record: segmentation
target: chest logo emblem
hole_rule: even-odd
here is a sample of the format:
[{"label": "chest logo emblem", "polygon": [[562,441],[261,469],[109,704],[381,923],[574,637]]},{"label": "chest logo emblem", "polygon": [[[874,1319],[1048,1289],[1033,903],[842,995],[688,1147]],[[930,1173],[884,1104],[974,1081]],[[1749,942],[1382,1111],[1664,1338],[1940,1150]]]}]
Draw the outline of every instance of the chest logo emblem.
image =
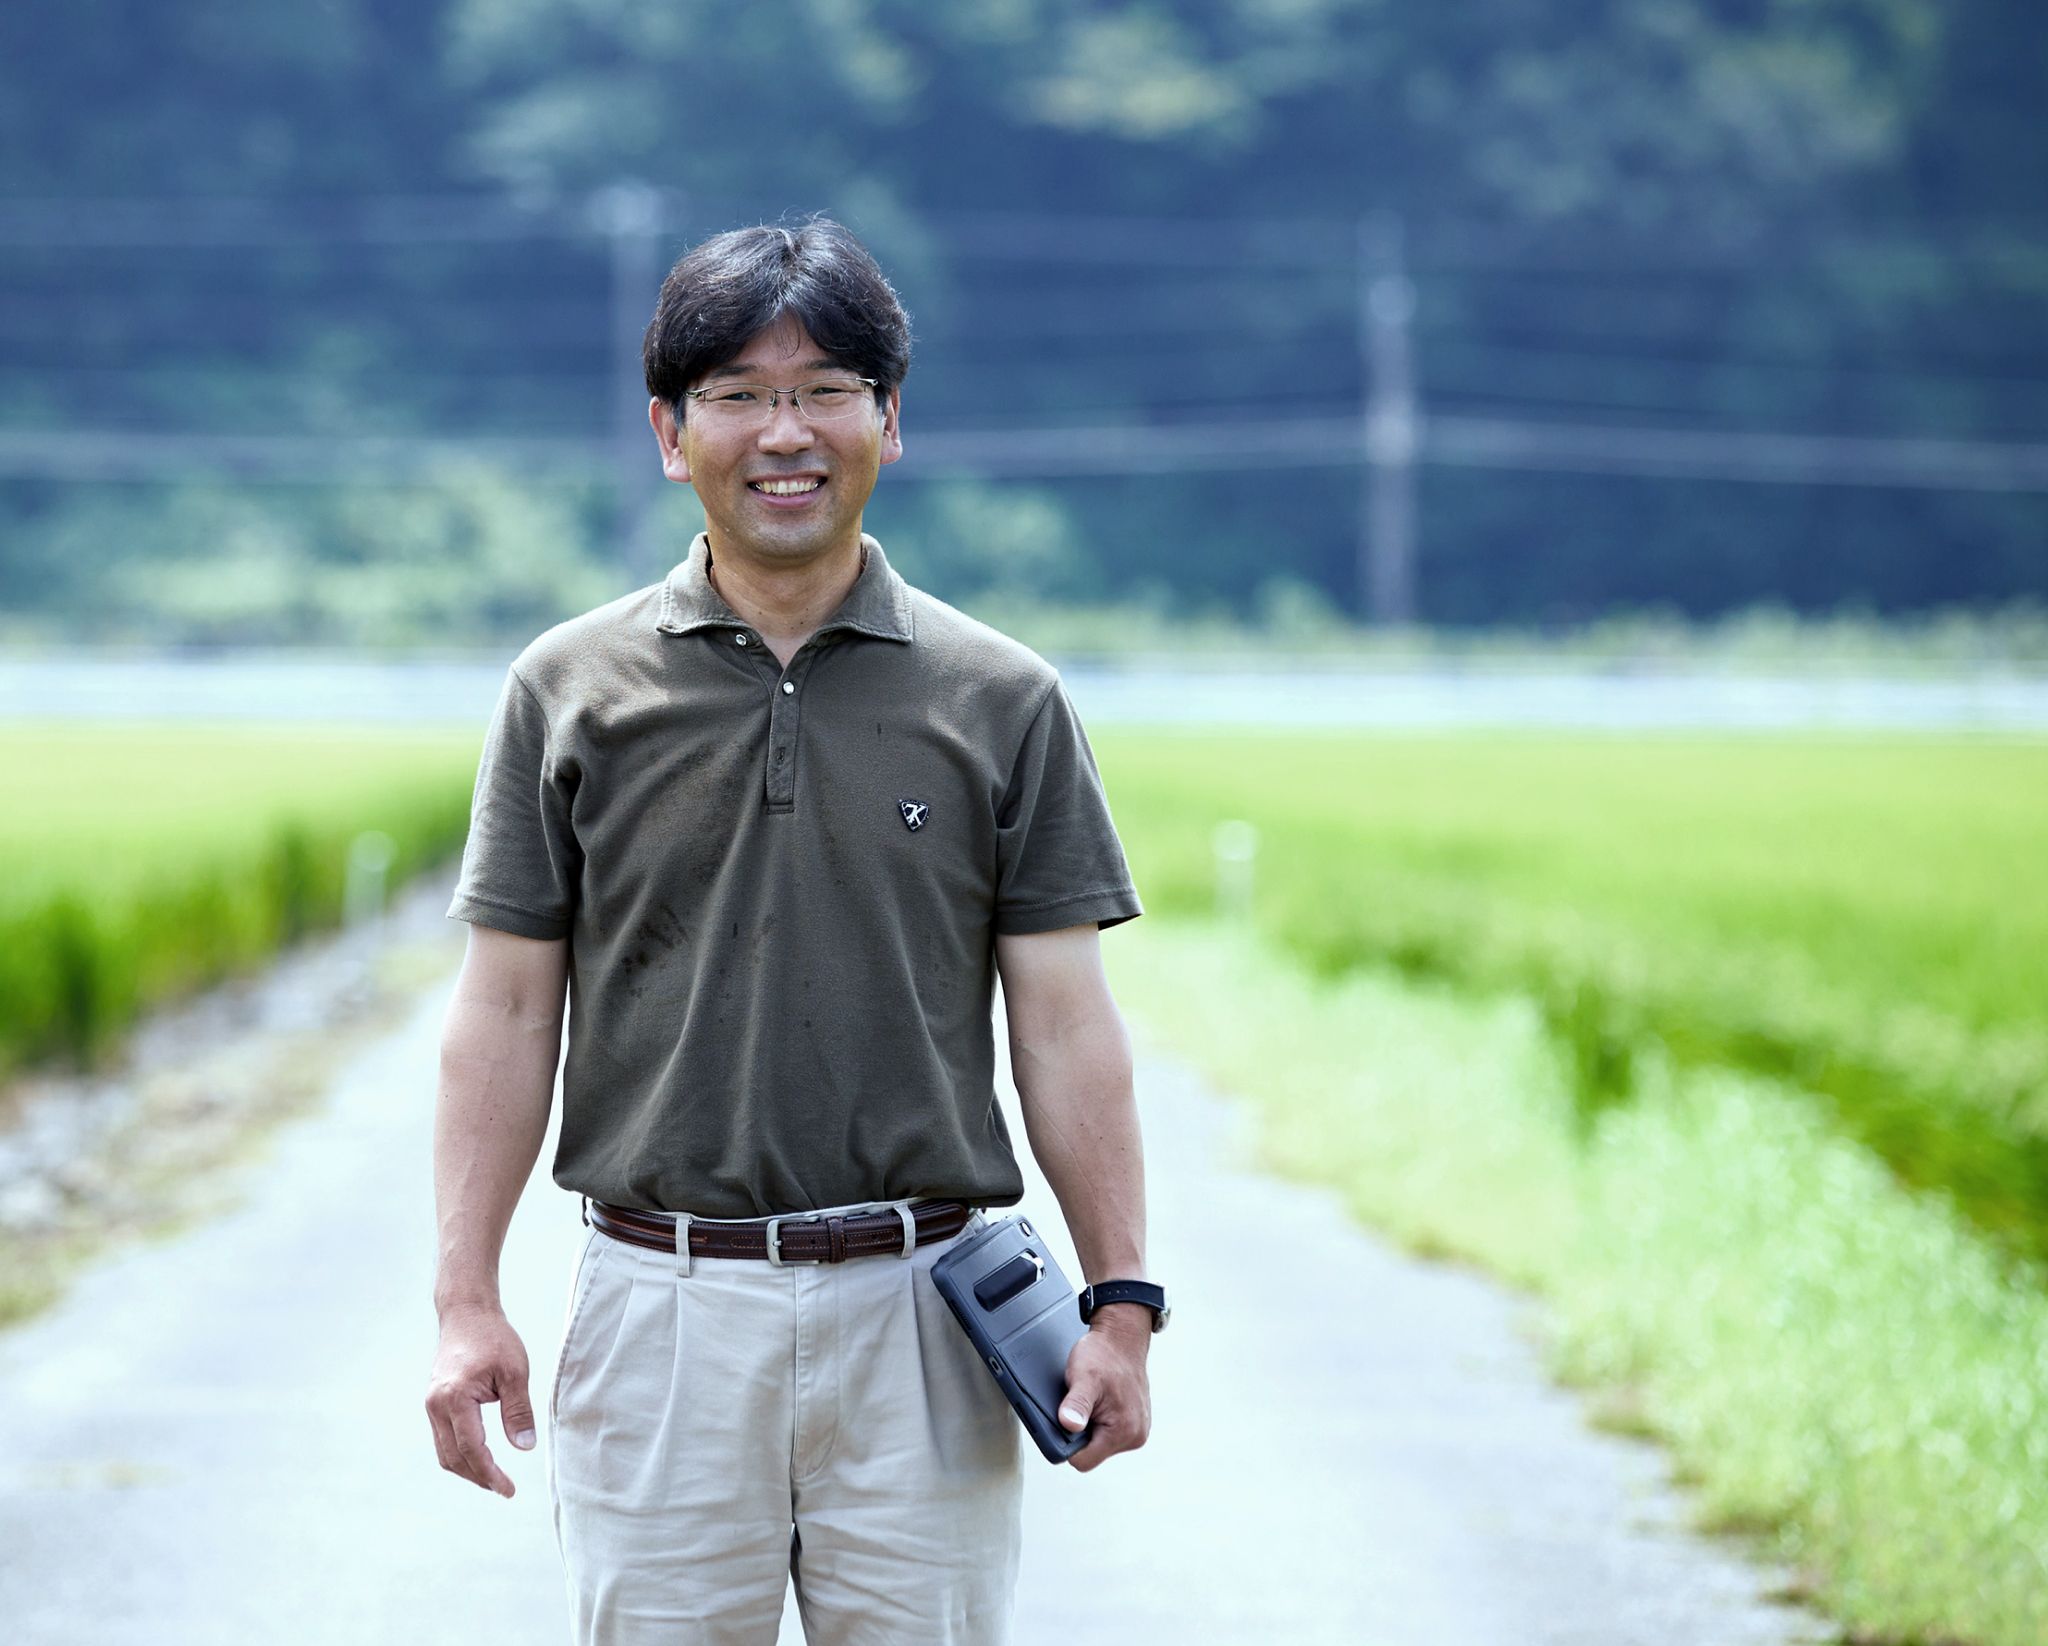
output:
[{"label": "chest logo emblem", "polygon": [[914,833],[925,824],[929,810],[928,804],[905,798],[898,801],[899,812],[907,828]]}]

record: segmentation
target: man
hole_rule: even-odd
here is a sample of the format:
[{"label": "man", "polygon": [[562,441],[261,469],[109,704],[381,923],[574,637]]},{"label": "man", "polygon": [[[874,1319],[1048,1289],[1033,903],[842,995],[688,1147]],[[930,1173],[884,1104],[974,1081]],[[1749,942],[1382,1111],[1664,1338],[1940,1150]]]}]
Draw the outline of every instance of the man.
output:
[{"label": "man", "polygon": [[509,1497],[514,1487],[487,1447],[481,1407],[495,1401],[513,1446],[535,1444],[528,1360],[497,1296],[498,1253],[547,1124],[567,993],[571,1005],[556,1183],[585,1197],[586,1237],[550,1402],[550,1487],[579,1643],[772,1643],[791,1577],[812,1646],[1005,1640],[1019,1545],[1020,1425],[930,1281],[931,1262],[1024,1189],[993,1083],[992,985],[1000,975],[1026,1135],[1061,1205],[1088,1283],[1127,1282],[1072,1351],[1061,1422],[1092,1435],[1071,1461],[1084,1471],[1148,1438],[1147,1349],[1165,1300],[1145,1278],[1141,1152],[1127,1036],[1102,974],[1097,931],[1141,913],[1083,733],[1054,670],[1032,652],[904,583],[861,521],[880,468],[900,456],[900,387],[909,363],[908,321],[880,269],[840,225],[816,220],[799,230],[743,229],[705,241],[669,272],[643,345],[650,415],[666,476],[695,488],[707,525],[668,578],[549,630],[512,664],[483,753],[453,916],[471,922],[470,945],[444,1032],[435,1149],[441,1335],[427,1403],[442,1466]]}]

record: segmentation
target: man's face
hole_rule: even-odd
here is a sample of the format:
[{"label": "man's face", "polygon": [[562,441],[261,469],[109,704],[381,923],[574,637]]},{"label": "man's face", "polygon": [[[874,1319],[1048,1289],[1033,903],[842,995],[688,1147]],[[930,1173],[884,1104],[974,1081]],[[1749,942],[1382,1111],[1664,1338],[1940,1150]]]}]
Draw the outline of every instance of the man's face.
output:
[{"label": "man's face", "polygon": [[[783,394],[764,425],[735,429],[721,425],[692,400],[678,426],[672,408],[653,405],[649,411],[664,449],[664,470],[670,479],[691,483],[705,512],[714,555],[734,548],[774,562],[799,563],[858,542],[862,512],[882,466],[902,455],[898,424],[900,393],[892,390],[884,403],[867,396],[854,414],[813,423]],[[759,383],[786,390],[825,376],[852,376],[851,371],[823,354],[796,319],[788,317],[752,338],[736,357],[691,387],[713,387],[722,382]],[[761,489],[766,482],[816,482],[807,490],[777,496]]]}]

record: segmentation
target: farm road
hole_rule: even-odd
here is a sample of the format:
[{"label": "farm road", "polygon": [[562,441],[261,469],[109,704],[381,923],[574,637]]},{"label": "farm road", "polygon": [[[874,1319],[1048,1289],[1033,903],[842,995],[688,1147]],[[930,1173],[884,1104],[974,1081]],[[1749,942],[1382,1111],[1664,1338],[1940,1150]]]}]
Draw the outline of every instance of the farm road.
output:
[{"label": "farm road", "polygon": [[[1151,1049],[1140,1072],[1151,1197],[1150,1255],[1177,1308],[1153,1352],[1153,1442],[1086,1475],[1044,1464],[1027,1445],[1027,1527],[1017,1642],[1459,1646],[1746,1646],[1828,1638],[1818,1622],[1756,1598],[1770,1576],[1684,1530],[1654,1449],[1586,1430],[1575,1398],[1552,1388],[1516,1326],[1517,1301],[1472,1275],[1407,1259],[1349,1223],[1332,1196],[1290,1189],[1243,1170],[1244,1116]],[[282,1131],[236,1210],[167,1242],[125,1252],[87,1273],[59,1308],[0,1337],[0,1611],[12,1646],[232,1646],[279,1638],[300,1646],[555,1645],[568,1637],[541,1452],[513,1452],[490,1414],[492,1446],[519,1486],[509,1503],[438,1470],[421,1404],[433,1342],[429,1147],[436,1044],[447,984],[343,1070],[325,1110]],[[576,1201],[548,1181],[552,1137],[508,1239],[504,1290],[545,1400],[581,1230]],[[1078,1274],[1049,1192],[1034,1174],[1023,1205],[1052,1227],[1063,1264]],[[801,1641],[792,1596],[781,1640]]]}]

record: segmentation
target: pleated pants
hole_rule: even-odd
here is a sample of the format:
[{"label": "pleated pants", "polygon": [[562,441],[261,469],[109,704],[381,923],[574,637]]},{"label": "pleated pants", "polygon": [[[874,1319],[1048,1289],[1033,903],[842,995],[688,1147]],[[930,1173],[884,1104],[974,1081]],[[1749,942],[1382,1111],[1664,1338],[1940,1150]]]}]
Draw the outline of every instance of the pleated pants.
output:
[{"label": "pleated pants", "polygon": [[930,1279],[933,1260],[987,1223],[979,1210],[960,1233],[899,1254],[779,1268],[759,1259],[692,1257],[688,1262],[590,1230],[578,1263],[548,1414],[550,1494],[579,1646],[774,1646],[789,1584],[794,1582],[808,1646],[996,1646],[1007,1641],[1020,1546],[1022,1428]]}]

